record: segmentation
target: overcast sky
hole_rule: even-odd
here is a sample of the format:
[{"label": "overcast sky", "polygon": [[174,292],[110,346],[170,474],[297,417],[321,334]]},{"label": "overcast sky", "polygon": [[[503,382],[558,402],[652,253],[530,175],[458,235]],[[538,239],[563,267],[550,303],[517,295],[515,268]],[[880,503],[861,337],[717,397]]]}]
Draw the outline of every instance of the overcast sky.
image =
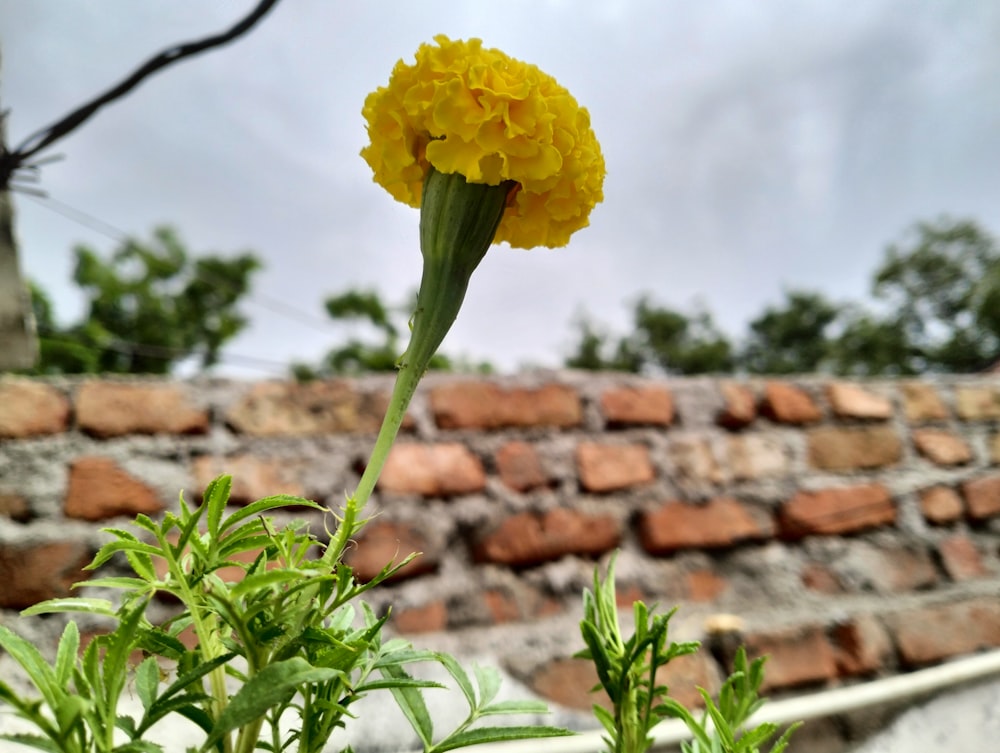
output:
[{"label": "overcast sky", "polygon": [[[732,336],[786,288],[819,289],[835,299],[861,299],[887,244],[900,238],[915,220],[947,215],[975,218],[996,234],[1000,227],[1000,4],[990,0],[917,3],[900,0],[837,1],[519,0],[496,2],[413,0],[284,0],[248,37],[157,74],[56,146],[67,159],[44,169],[42,186],[54,199],[128,234],[145,237],[156,224],[172,223],[194,253],[255,251],[266,261],[246,308],[253,325],[229,350],[277,362],[314,359],[337,341],[340,330],[324,323],[323,298],[348,287],[373,287],[395,302],[419,283],[418,212],[395,202],[376,184],[359,154],[367,139],[360,111],[366,93],[385,83],[394,64],[440,32],[455,38],[477,37],[552,74],[589,110],[608,165],[604,202],[566,249],[526,251],[494,246],[474,276],[466,304],[443,349],[511,369],[523,364],[557,366],[572,346],[572,319],[584,311],[615,330],[627,328],[630,304],[645,291],[662,303],[686,309],[701,301]],[[249,0],[205,2],[166,0],[0,0],[1,106],[12,109],[8,137],[13,144],[115,82],[159,49],[224,29],[255,4]],[[53,294],[63,321],[79,316],[81,303],[71,283],[73,245],[83,242],[110,254],[116,241],[27,197],[17,198],[17,227],[25,273]],[[312,316],[311,324],[275,312],[276,299]],[[258,378],[266,369],[230,364],[224,372]]]}]

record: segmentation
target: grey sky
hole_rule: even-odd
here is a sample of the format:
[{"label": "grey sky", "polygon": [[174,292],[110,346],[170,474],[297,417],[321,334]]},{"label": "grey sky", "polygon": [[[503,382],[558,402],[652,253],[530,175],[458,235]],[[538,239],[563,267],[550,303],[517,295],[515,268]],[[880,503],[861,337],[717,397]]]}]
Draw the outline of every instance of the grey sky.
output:
[{"label": "grey sky", "polygon": [[[990,2],[821,1],[543,0],[493,2],[284,0],[256,31],[231,46],[187,61],[154,77],[57,146],[68,159],[45,169],[43,186],[53,198],[132,234],[146,237],[155,223],[173,223],[194,252],[254,250],[267,261],[255,290],[323,318],[322,298],[350,286],[373,286],[395,301],[418,283],[417,212],[396,203],[373,181],[358,152],[366,140],[360,109],[366,93],[385,82],[394,63],[440,32],[455,38],[477,37],[552,74],[589,109],[608,164],[604,203],[564,250],[493,248],[473,279],[467,303],[444,349],[511,368],[522,363],[557,366],[574,338],[569,324],[582,309],[613,328],[626,328],[629,304],[642,292],[682,309],[700,300],[732,335],[786,287],[819,289],[836,298],[861,298],[885,247],[914,221],[944,214],[973,217],[995,232],[1000,224],[1000,4]],[[13,109],[8,137],[14,143],[106,87],[164,46],[219,31],[247,10],[251,0],[186,3],[169,0],[0,0],[3,106]],[[18,231],[26,273],[55,295],[63,319],[75,317],[81,304],[69,281],[74,243],[85,242],[110,253],[115,242],[26,198],[19,198]],[[316,358],[339,337],[278,315],[250,301],[251,328],[230,350],[277,361]],[[261,372],[227,366],[226,372],[258,377]]]}]

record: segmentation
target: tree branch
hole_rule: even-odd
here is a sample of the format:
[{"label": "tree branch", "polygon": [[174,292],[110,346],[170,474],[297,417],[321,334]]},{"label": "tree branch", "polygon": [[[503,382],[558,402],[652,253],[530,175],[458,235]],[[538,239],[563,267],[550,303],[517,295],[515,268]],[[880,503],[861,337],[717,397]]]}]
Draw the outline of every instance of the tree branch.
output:
[{"label": "tree branch", "polygon": [[158,71],[183,59],[229,43],[248,32],[277,4],[280,0],[261,0],[249,14],[225,32],[198,40],[167,48],[151,58],[118,84],[54,123],[31,134],[12,151],[0,154],[0,190],[6,190],[13,172],[31,157],[67,135],[93,116],[98,110],[127,94],[145,79]]}]

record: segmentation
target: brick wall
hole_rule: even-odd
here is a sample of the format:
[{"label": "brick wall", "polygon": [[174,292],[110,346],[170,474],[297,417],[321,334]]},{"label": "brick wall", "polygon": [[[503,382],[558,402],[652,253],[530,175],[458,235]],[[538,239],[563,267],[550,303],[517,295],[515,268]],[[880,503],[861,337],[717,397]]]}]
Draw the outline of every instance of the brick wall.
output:
[{"label": "brick wall", "polygon": [[[556,372],[488,379],[430,376],[420,388],[372,503],[379,515],[368,525],[351,556],[361,577],[376,572],[390,557],[423,552],[387,590],[373,596],[378,608],[393,604],[392,626],[427,645],[450,640],[460,653],[491,656],[542,695],[574,708],[589,708],[590,669],[575,659],[580,589],[590,583],[594,563],[619,547],[620,597],[680,605],[677,638],[709,637],[715,648],[672,664],[665,680],[687,701],[694,685],[717,686],[733,640],[719,625],[737,625],[751,652],[771,654],[768,684],[778,693],[913,669],[1000,643],[1000,380],[994,377],[906,381],[838,382],[815,378],[762,381],[699,379],[644,380],[626,376]],[[10,622],[25,605],[65,593],[101,541],[100,527],[172,506],[181,490],[190,499],[219,472],[233,473],[235,503],[283,491],[338,506],[358,480],[392,382],[379,378],[302,385],[218,381],[0,380],[0,621]]]}]

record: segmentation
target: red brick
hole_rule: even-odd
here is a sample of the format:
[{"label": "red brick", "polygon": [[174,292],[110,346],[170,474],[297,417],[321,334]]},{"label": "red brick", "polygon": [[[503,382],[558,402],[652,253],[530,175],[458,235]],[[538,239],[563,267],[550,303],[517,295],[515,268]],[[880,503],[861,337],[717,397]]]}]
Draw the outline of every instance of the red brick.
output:
[{"label": "red brick", "polygon": [[747,655],[751,660],[763,656],[768,657],[765,667],[765,675],[762,690],[766,691],[778,688],[786,688],[827,681],[837,676],[837,667],[834,649],[820,626],[803,626],[750,633],[746,638]]},{"label": "red brick", "polygon": [[989,574],[975,545],[967,536],[960,534],[955,534],[939,543],[938,550],[945,570],[954,581],[962,581],[982,577]]},{"label": "red brick", "polygon": [[[312,436],[328,434],[374,433],[380,427],[386,406],[386,397],[382,394],[360,392],[347,380],[303,382],[265,382],[256,384],[226,412],[226,423],[237,432],[252,436]],[[414,425],[408,414],[404,419],[403,428]]]},{"label": "red brick", "polygon": [[728,588],[728,581],[711,570],[696,570],[685,573],[685,591],[687,600],[695,602],[707,602],[715,599]]},{"label": "red brick", "polygon": [[782,534],[792,538],[813,534],[840,534],[858,531],[896,522],[896,508],[887,490],[881,484],[867,484],[848,487],[830,488],[817,491],[800,491],[782,507],[779,522]]},{"label": "red brick", "polygon": [[566,428],[579,425],[584,417],[580,395],[571,387],[555,384],[549,384],[536,389],[517,388],[505,389],[489,382],[469,381],[436,387],[430,391],[430,404],[437,426],[443,429],[494,429],[510,427],[527,427],[542,426]]},{"label": "red brick", "polygon": [[936,486],[923,490],[920,494],[920,504],[923,515],[928,522],[939,525],[956,521],[963,515],[963,501],[956,491],[951,488],[943,486]]},{"label": "red brick", "polygon": [[0,491],[0,517],[5,517],[20,523],[24,523],[31,519],[32,515],[30,507],[27,500],[21,495],[14,493]]},{"label": "red brick", "polygon": [[968,481],[962,484],[962,489],[967,505],[969,517],[974,520],[984,520],[1000,513],[1000,476],[989,476]]},{"label": "red brick", "polygon": [[713,452],[712,447],[708,440],[700,438],[676,438],[670,441],[668,452],[673,466],[672,477],[682,480],[689,480],[714,484],[720,484],[726,479],[723,470]]},{"label": "red brick", "polygon": [[857,571],[856,578],[864,584],[866,590],[871,589],[878,593],[894,594],[924,589],[934,586],[939,578],[938,573],[930,556],[926,550],[910,548],[894,545],[876,547],[858,546],[848,561],[853,563]]},{"label": "red brick", "polygon": [[586,660],[573,658],[557,658],[548,662],[535,671],[528,682],[535,694],[566,708],[588,711],[596,704],[610,710],[613,706],[603,689],[591,693],[592,689],[599,685],[599,678],[592,662]]},{"label": "red brick", "polygon": [[845,589],[839,577],[830,569],[819,563],[812,562],[804,565],[800,575],[801,581],[806,588],[814,592],[831,595],[843,593]]},{"label": "red brick", "polygon": [[842,418],[885,420],[892,416],[892,405],[889,399],[881,395],[876,394],[856,384],[840,382],[827,385],[827,396],[835,415]]},{"label": "red brick", "polygon": [[495,458],[498,472],[505,485],[514,490],[522,493],[550,485],[551,479],[545,470],[535,448],[531,444],[520,441],[511,441],[502,446],[497,452]]},{"label": "red brick", "polygon": [[0,582],[3,586],[0,590],[0,608],[13,609],[23,609],[45,600],[69,595],[71,584],[88,579],[89,573],[82,568],[91,562],[92,552],[84,542],[60,540],[43,543],[18,543],[0,544]]},{"label": "red brick", "polygon": [[442,443],[431,445],[404,443],[395,445],[390,452],[378,483],[378,488],[384,492],[402,494],[417,494],[427,497],[444,497],[479,492],[485,488],[486,478],[481,461],[461,443]]},{"label": "red brick", "polygon": [[995,464],[1000,464],[1000,434],[993,434],[989,440],[989,447],[990,463]]},{"label": "red brick", "polygon": [[729,468],[735,481],[754,480],[760,478],[786,476],[789,472],[789,457],[785,447],[780,439],[754,434],[745,434],[729,437],[727,442],[728,450]]},{"label": "red brick", "polygon": [[705,504],[697,505],[674,501],[666,503],[654,511],[646,513],[640,518],[639,535],[643,546],[650,554],[661,555],[687,548],[713,548],[728,547],[743,541],[765,538],[773,534],[773,526],[770,520],[734,499],[722,497],[714,499]]},{"label": "red brick", "polygon": [[195,406],[179,386],[168,384],[144,384],[92,381],[81,385],[76,396],[76,408],[77,424],[82,431],[98,437],[111,437],[132,434],[206,434],[209,427],[208,411]]},{"label": "red brick", "polygon": [[446,604],[439,599],[423,606],[394,610],[392,614],[392,623],[399,632],[411,634],[416,633],[438,632],[443,631],[447,628],[448,620],[448,614]]},{"label": "red brick", "polygon": [[405,523],[397,523],[382,519],[376,519],[366,524],[357,541],[357,545],[347,553],[344,561],[354,569],[357,578],[362,581],[370,581],[381,572],[383,568],[391,563],[397,563],[414,553],[420,554],[393,576],[391,580],[400,580],[418,576],[437,570],[440,554],[426,535],[416,527]]},{"label": "red brick", "polygon": [[669,695],[688,709],[700,707],[705,704],[697,688],[703,688],[711,695],[716,696],[722,684],[721,670],[707,651],[702,650],[695,653],[677,657],[657,671],[655,677],[656,684],[666,686],[669,690]]},{"label": "red brick", "polygon": [[643,387],[616,387],[604,391],[600,398],[601,411],[609,425],[616,426],[640,425],[661,426],[669,426],[674,420],[674,407],[671,393],[663,387],[645,386]]},{"label": "red brick", "polygon": [[839,471],[884,467],[898,463],[902,457],[902,443],[898,434],[889,426],[867,426],[865,427],[824,427],[811,430],[808,435],[808,450],[809,462],[813,467],[824,470]]},{"label": "red brick", "polygon": [[655,475],[653,467],[650,461],[648,448],[642,444],[616,445],[588,442],[583,442],[576,447],[576,460],[581,486],[586,490],[592,492],[607,492],[625,489],[653,481]]},{"label": "red brick", "polygon": [[492,624],[502,624],[516,621],[522,618],[521,610],[515,598],[507,592],[493,589],[483,593],[483,599],[490,615]]},{"label": "red brick", "polygon": [[977,598],[935,606],[910,609],[891,615],[886,621],[894,636],[902,660],[908,666],[919,666],[937,662],[952,657],[1000,646],[1000,604],[994,596]]},{"label": "red brick", "polygon": [[557,559],[569,554],[586,555],[600,555],[614,548],[620,541],[619,525],[610,516],[593,516],[561,508],[542,514],[522,513],[508,518],[494,531],[481,540],[475,550],[478,560],[519,567],[529,566]]},{"label": "red brick", "polygon": [[97,521],[120,516],[133,517],[138,514],[156,515],[165,508],[156,491],[140,480],[128,473],[112,460],[104,457],[89,456],[76,459],[70,466],[68,488],[64,504],[64,513],[67,517],[91,521]]},{"label": "red brick", "polygon": [[233,477],[229,503],[244,505],[269,495],[284,494],[299,497],[306,496],[306,491],[300,481],[303,470],[303,463],[283,458],[267,458],[250,455],[239,455],[230,457],[202,456],[195,458],[192,469],[198,497],[211,480],[225,473]]},{"label": "red brick", "polygon": [[870,674],[880,671],[891,662],[894,650],[890,637],[884,627],[872,615],[860,615],[834,627],[832,633],[838,670],[840,675],[845,676]]},{"label": "red brick", "polygon": [[949,431],[934,429],[919,429],[912,432],[913,439],[915,446],[920,454],[938,465],[945,466],[961,465],[971,461],[973,456],[968,444],[959,436]]},{"label": "red brick", "polygon": [[793,424],[798,425],[812,423],[818,421],[822,418],[822,413],[811,396],[804,390],[784,382],[770,381],[765,384],[765,393],[761,408],[764,415],[779,423]]},{"label": "red brick", "polygon": [[909,422],[913,424],[944,420],[948,418],[948,412],[937,391],[930,385],[919,382],[906,382],[898,385],[903,397],[904,412]]},{"label": "red brick", "polygon": [[69,400],[59,391],[51,386],[20,379],[2,379],[0,383],[0,438],[23,438],[54,434],[64,432],[68,426],[70,407]]},{"label": "red brick", "polygon": [[1000,419],[1000,388],[993,386],[969,386],[965,387],[957,387],[955,391],[956,412],[963,421],[979,421]]},{"label": "red brick", "polygon": [[730,429],[741,429],[751,424],[757,417],[756,401],[752,390],[747,386],[732,382],[724,382],[718,386],[724,402],[723,407],[715,419],[720,426]]}]

